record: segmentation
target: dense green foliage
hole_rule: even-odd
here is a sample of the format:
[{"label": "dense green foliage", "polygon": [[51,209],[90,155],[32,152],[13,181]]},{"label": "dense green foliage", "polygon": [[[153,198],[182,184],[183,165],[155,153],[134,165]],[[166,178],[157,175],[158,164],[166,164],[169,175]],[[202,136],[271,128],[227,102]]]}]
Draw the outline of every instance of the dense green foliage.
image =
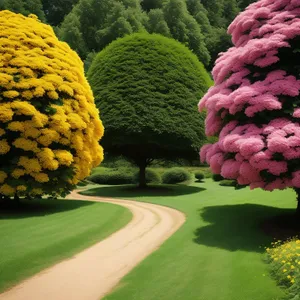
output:
[{"label": "dense green foliage", "polygon": [[142,10],[138,0],[120,0],[116,1],[106,0],[80,0],[78,4],[72,9],[71,13],[67,15],[59,30],[59,34],[62,40],[66,41],[69,45],[79,53],[81,57],[85,59],[89,53],[94,51],[98,52],[111,42],[119,37],[143,30],[146,22],[146,14]]},{"label": "dense green foliage", "polygon": [[2,10],[6,9],[17,13],[21,13],[27,16],[32,13],[38,16],[40,20],[45,20],[45,13],[44,15],[42,0],[0,0],[0,10]]},{"label": "dense green foliage", "polygon": [[[147,185],[148,183],[155,184],[160,184],[162,180],[160,174],[154,169],[148,169],[147,167],[145,174],[145,178]],[[134,182],[137,183],[139,182],[139,172],[137,171],[136,170],[134,178]]]},{"label": "dense green foliage", "polygon": [[88,72],[88,78],[93,90],[96,104],[100,110],[106,133],[101,143],[108,153],[121,154],[133,160],[140,168],[144,168],[150,163],[152,159],[177,157],[188,158],[198,157],[198,149],[205,141],[203,126],[204,115],[199,115],[197,109],[198,101],[211,84],[210,77],[195,55],[190,52],[187,48],[176,41],[159,35],[141,34],[134,34],[114,42],[96,56]]},{"label": "dense green foliage", "polygon": [[224,180],[224,178],[219,174],[214,174],[213,173],[212,178],[215,182],[218,182]]},{"label": "dense green foliage", "polygon": [[[121,167],[115,168],[117,167],[111,168],[99,167],[93,170],[93,174],[87,179],[97,184],[117,185],[122,184],[137,184],[139,181],[139,173],[137,169],[132,167]],[[146,169],[145,175],[146,183],[161,184],[161,178],[159,173],[152,169]]]},{"label": "dense green foliage", "polygon": [[153,203],[175,208],[186,214],[186,221],[182,227],[155,252],[148,257],[131,272],[123,278],[119,285],[105,300],[141,299],[146,300],[243,300],[278,300],[283,293],[274,280],[268,276],[268,266],[263,260],[264,246],[269,246],[272,238],[264,234],[260,226],[265,219],[282,214],[294,214],[295,193],[291,190],[268,192],[259,189],[251,191],[247,188],[238,191],[233,188],[223,187],[209,179],[202,183],[194,183],[189,186],[182,185],[172,186],[163,190],[161,186],[156,190],[135,190],[122,187],[106,187],[90,190],[87,194],[120,198]]},{"label": "dense green foliage", "polygon": [[225,52],[231,45],[231,41],[226,32],[226,28],[236,15],[255,0],[0,0],[0,10],[7,9],[27,15],[31,13],[38,15],[40,19],[47,22],[53,26],[58,26],[57,31],[61,39],[69,43],[72,48],[86,61],[87,70],[95,53],[101,50],[112,41],[127,34],[143,31],[162,34],[167,37],[171,37],[183,43],[191,49],[205,65],[211,68],[219,52]]},{"label": "dense green foliage", "polygon": [[238,183],[234,180],[229,180],[223,179],[225,180],[221,180],[219,183],[220,186],[229,187],[235,187],[237,184]]},{"label": "dense green foliage", "polygon": [[63,21],[65,16],[71,11],[74,5],[78,3],[79,0],[42,0],[44,12],[46,16],[48,23],[54,26],[58,25]]},{"label": "dense green foliage", "polygon": [[0,274],[0,292],[11,287],[19,282],[64,259],[70,258],[81,251],[104,239],[127,224],[130,220],[132,216],[128,210],[120,206],[104,203],[81,201],[49,200],[48,199],[38,200],[22,201],[17,208],[6,208],[1,205],[0,216],[0,241],[1,245]]},{"label": "dense green foliage", "polygon": [[196,171],[194,174],[195,178],[200,181],[204,179],[205,177],[204,173],[200,171]]},{"label": "dense green foliage", "polygon": [[88,177],[88,180],[98,184],[116,185],[123,184],[130,184],[134,183],[134,178],[135,174],[133,170],[125,168],[127,169],[122,168],[118,169],[113,169],[101,168],[99,172]]},{"label": "dense green foliage", "polygon": [[185,182],[190,180],[191,178],[191,173],[190,173],[186,170],[182,168],[171,168],[164,173],[162,177],[162,182],[165,184],[175,184]]}]

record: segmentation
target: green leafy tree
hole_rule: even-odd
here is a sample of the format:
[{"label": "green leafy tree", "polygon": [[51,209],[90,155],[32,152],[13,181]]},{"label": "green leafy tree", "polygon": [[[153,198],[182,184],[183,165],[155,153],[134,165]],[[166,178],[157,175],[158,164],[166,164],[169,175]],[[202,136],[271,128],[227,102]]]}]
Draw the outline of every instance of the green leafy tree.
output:
[{"label": "green leafy tree", "polygon": [[233,46],[230,35],[228,34],[226,29],[224,28],[213,27],[209,35],[207,35],[206,44],[207,42],[207,47],[211,56],[211,61],[209,67],[210,71],[213,67],[216,60],[221,52],[226,52],[229,48]]},{"label": "green leafy tree", "polygon": [[63,21],[65,16],[71,11],[74,5],[78,3],[79,0],[42,0],[43,8],[47,20],[49,24],[53,26],[57,26]]},{"label": "green leafy tree", "polygon": [[243,10],[252,3],[258,1],[256,0],[239,0],[238,3],[239,6],[241,10]]},{"label": "green leafy tree", "polygon": [[216,27],[227,27],[238,13],[240,11],[238,5],[237,0],[201,0],[202,3],[208,12],[208,17],[210,21],[211,25],[212,25]]},{"label": "green leafy tree", "polygon": [[38,16],[40,20],[44,21],[45,17],[41,0],[4,0],[0,1],[0,10],[9,10],[16,13],[20,13],[26,16],[30,14],[34,14]]},{"label": "green leafy tree", "polygon": [[[89,53],[94,51],[98,52],[114,40],[127,34],[143,30],[146,22],[146,14],[142,12],[139,1],[135,0],[81,0],[74,7],[70,13],[65,19],[60,28],[59,33],[60,38],[68,43],[75,51],[80,46],[80,56],[85,60]],[[70,28],[71,30],[70,19],[76,24],[76,34],[69,35]],[[76,41],[76,35],[80,37],[79,42]]]},{"label": "green leafy tree", "polygon": [[58,30],[58,35],[61,36],[63,35],[63,39],[67,41],[71,48],[77,52],[81,57],[85,57],[88,50],[84,39],[81,30],[81,26],[79,18],[75,13],[74,13],[67,15],[64,22],[62,27]]},{"label": "green leafy tree", "polygon": [[166,0],[142,0],[141,3],[142,9],[145,11],[149,12],[150,10],[155,9],[162,8],[165,1],[166,3]]},{"label": "green leafy tree", "polygon": [[163,11],[164,10],[156,8],[158,9],[152,9],[148,14],[148,20],[147,29],[149,33],[157,33],[167,37],[171,37],[171,35],[170,30],[166,21],[165,20]]},{"label": "green leafy tree", "polygon": [[171,33],[172,37],[177,40],[189,47],[198,57],[205,65],[208,65],[210,60],[210,56],[206,46],[204,37],[202,33],[199,25],[192,15],[189,14],[186,4],[184,0],[168,0],[163,9],[166,23],[167,23]]},{"label": "green leafy tree", "polygon": [[154,34],[139,33],[127,36],[112,43],[96,56],[88,72],[88,78],[94,93],[96,104],[101,111],[101,119],[103,120],[106,132],[102,143],[109,154],[123,155],[132,160],[140,167],[139,183],[142,188],[146,185],[145,176],[145,170],[154,158],[189,158],[198,157],[198,150],[204,141],[204,116],[198,117],[197,105],[198,101],[211,84],[210,78],[202,64],[190,50],[175,40]]},{"label": "green leafy tree", "polygon": [[187,6],[187,8],[189,12],[194,18],[201,27],[201,29],[202,33],[206,36],[210,34],[212,30],[212,27],[209,20],[207,11],[203,5],[199,0],[186,0]]}]

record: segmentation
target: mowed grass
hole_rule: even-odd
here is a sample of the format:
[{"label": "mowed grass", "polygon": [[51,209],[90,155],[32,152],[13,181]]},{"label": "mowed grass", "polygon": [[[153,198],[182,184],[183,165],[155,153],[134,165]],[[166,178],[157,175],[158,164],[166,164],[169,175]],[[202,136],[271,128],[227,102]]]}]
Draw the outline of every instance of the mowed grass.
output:
[{"label": "mowed grass", "polygon": [[270,300],[279,299],[284,293],[270,277],[268,271],[268,265],[263,261],[264,251],[264,246],[268,246],[273,240],[264,234],[260,228],[261,223],[266,219],[279,214],[292,213],[296,207],[295,195],[292,190],[278,191],[270,193],[259,190],[250,191],[249,189],[235,190],[231,187],[222,187],[208,178],[204,183],[195,183],[191,186],[177,185],[168,190],[162,187],[152,190],[138,191],[127,187],[102,187],[84,192],[90,195],[96,195],[123,198],[160,204],[175,208],[184,212],[187,217],[186,223],[168,240],[155,252],[147,258],[121,281],[118,287],[109,295],[103,299],[108,300],[218,300]]},{"label": "mowed grass", "polygon": [[0,293],[17,283],[62,260],[68,258],[103,239],[122,227],[130,221],[132,216],[130,211],[120,206],[110,204],[70,200],[41,200],[23,203],[19,209],[0,209]]}]

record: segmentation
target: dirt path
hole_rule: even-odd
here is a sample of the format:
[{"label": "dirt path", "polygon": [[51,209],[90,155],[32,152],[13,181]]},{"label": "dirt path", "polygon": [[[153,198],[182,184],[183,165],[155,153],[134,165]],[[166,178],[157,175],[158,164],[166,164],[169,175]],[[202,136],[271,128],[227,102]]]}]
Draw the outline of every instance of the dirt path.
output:
[{"label": "dirt path", "polygon": [[104,240],[69,259],[57,264],[50,268],[45,270],[4,293],[0,295],[0,300],[97,300],[101,298],[112,290],[124,276],[146,257],[154,251],[177,230],[178,230],[185,220],[184,214],[176,210],[162,206],[157,205],[126,200],[121,200],[106,198],[83,196],[73,192],[68,198],[92,201],[106,202],[120,205],[129,209],[133,215],[133,219],[123,228]]}]

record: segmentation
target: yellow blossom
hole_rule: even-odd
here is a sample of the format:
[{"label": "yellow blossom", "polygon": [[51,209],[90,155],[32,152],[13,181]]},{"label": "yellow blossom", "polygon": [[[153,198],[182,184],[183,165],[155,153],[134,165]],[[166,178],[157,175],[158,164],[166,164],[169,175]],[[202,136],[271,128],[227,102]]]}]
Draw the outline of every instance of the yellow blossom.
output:
[{"label": "yellow blossom", "polygon": [[7,177],[7,175],[4,171],[0,171],[0,183],[3,183]]},{"label": "yellow blossom", "polygon": [[26,174],[26,171],[23,169],[17,168],[16,170],[15,168],[11,174],[11,176],[17,179]]},{"label": "yellow blossom", "polygon": [[19,92],[15,91],[6,91],[2,93],[3,95],[3,97],[8,98],[10,99],[15,98],[19,96]]},{"label": "yellow blossom", "polygon": [[[48,171],[58,170],[61,174],[60,180],[65,180],[66,187],[57,189],[53,186],[52,192],[60,193],[65,191],[68,182],[77,183],[90,173],[91,168],[99,164],[103,159],[103,150],[99,143],[104,131],[103,126],[99,118],[99,113],[95,105],[92,91],[85,77],[82,62],[76,53],[65,43],[57,39],[51,26],[46,25],[39,21],[36,16],[26,17],[6,10],[0,12],[0,30],[1,34],[0,45],[0,81],[2,99],[0,103],[0,156],[14,151],[11,156],[18,158],[7,162],[11,174],[0,173],[0,188],[10,197],[15,193],[39,195],[49,192],[49,185],[40,184],[54,180],[53,173]],[[17,179],[25,175],[29,185],[20,185],[15,188],[6,184],[6,178]],[[71,175],[70,168],[76,170],[73,178],[66,179]]]},{"label": "yellow blossom", "polygon": [[17,187],[17,191],[23,192],[27,190],[27,187],[24,185],[20,185],[18,186]]},{"label": "yellow blossom", "polygon": [[8,153],[10,151],[10,147],[6,139],[2,140],[0,140],[0,155],[2,155]]},{"label": "yellow blossom", "polygon": [[0,194],[2,194],[6,196],[13,196],[15,192],[15,189],[9,185],[7,184],[3,184],[5,185],[0,186]]},{"label": "yellow blossom", "polygon": [[33,141],[29,139],[23,138],[17,138],[13,143],[13,145],[17,148],[24,149],[22,150],[29,151],[38,152],[39,150],[38,146],[36,141]]},{"label": "yellow blossom", "polygon": [[45,173],[32,173],[31,176],[34,177],[37,182],[44,183],[49,181],[49,176]]}]

